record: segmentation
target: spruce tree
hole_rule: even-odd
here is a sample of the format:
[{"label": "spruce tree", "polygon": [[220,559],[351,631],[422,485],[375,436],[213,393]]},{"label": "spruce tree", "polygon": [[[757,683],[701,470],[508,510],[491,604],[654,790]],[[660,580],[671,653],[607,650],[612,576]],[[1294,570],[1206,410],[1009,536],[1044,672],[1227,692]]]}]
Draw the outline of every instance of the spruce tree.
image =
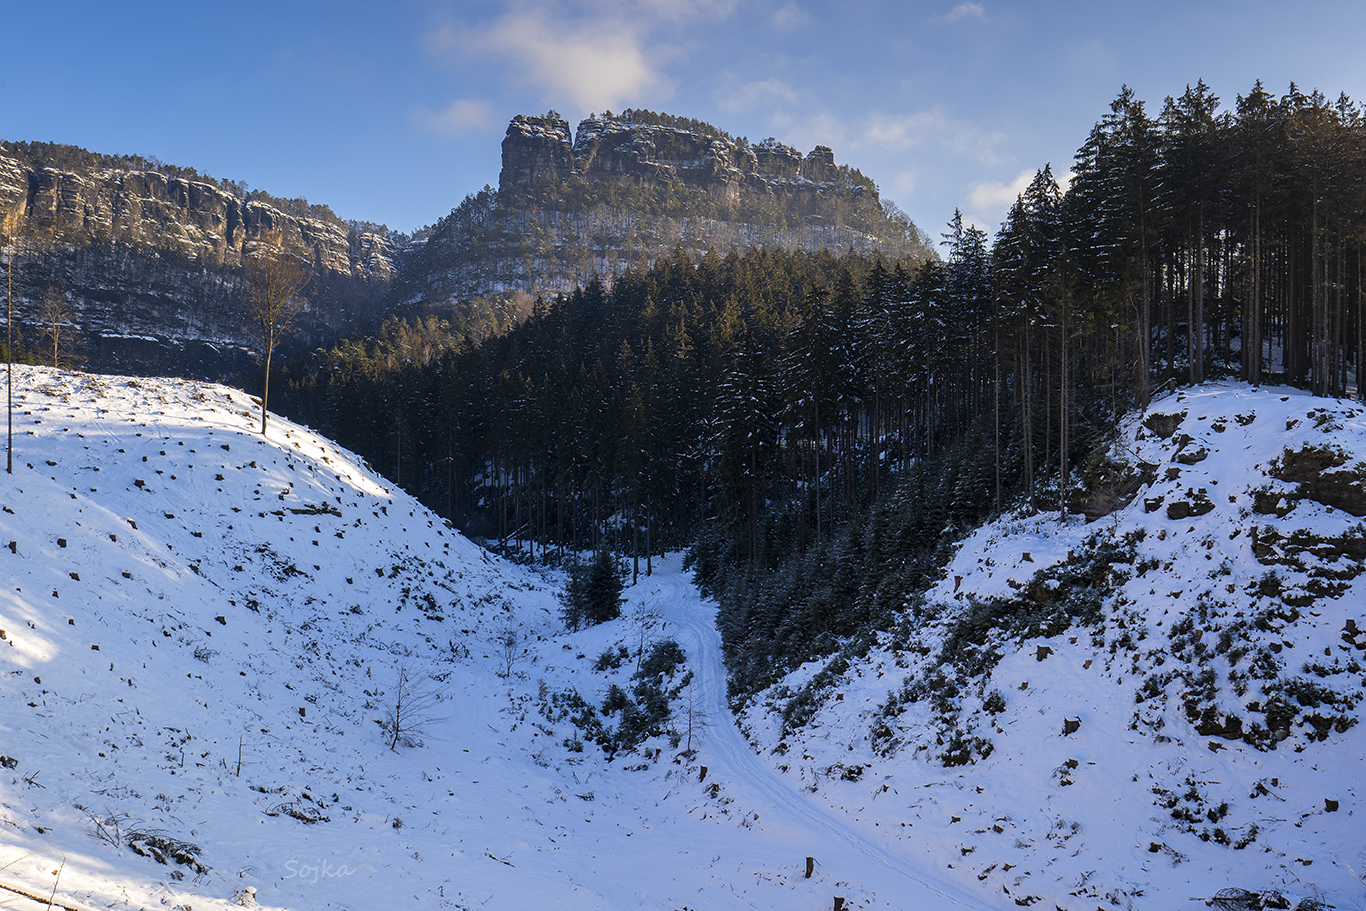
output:
[{"label": "spruce tree", "polygon": [[591,563],[574,565],[562,596],[562,618],[571,631],[576,631],[582,626],[590,626],[613,620],[620,616],[623,585],[614,556],[605,549],[599,549]]}]

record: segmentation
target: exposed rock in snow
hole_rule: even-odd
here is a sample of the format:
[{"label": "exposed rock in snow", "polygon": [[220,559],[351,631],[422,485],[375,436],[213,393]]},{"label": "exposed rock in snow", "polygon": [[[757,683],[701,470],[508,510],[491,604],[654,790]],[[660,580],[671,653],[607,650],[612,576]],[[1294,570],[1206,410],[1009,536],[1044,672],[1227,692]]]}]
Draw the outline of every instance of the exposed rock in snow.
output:
[{"label": "exposed rock in snow", "polygon": [[1366,413],[1360,404],[1312,397],[1296,390],[1212,384],[1171,394],[1127,422],[1112,458],[1150,479],[1125,506],[1091,523],[1079,516],[1013,514],[979,528],[962,543],[939,582],[871,652],[809,663],[751,705],[744,719],[754,741],[779,767],[867,826],[903,830],[910,854],[1021,900],[1062,908],[1175,907],[1230,887],[1352,907],[1366,898],[1357,878],[1365,850],[1353,813],[1363,810],[1360,778],[1366,734],[1359,722],[1366,679],[1366,524]]}]

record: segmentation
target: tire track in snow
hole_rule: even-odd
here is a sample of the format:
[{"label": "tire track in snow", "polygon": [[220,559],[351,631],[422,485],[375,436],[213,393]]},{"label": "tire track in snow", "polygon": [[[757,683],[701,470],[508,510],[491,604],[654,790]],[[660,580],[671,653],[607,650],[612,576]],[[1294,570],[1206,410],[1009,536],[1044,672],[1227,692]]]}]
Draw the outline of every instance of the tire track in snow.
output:
[{"label": "tire track in snow", "polygon": [[991,907],[976,897],[888,852],[848,824],[809,802],[757,756],[736,725],[726,703],[726,676],[722,659],[720,636],[715,624],[715,607],[704,602],[688,578],[680,573],[654,579],[655,597],[674,608],[669,612],[698,680],[708,732],[700,751],[709,758],[708,766],[734,784],[752,789],[760,799],[768,801],[771,820],[809,833],[824,846],[813,854],[825,854],[820,867],[834,878],[856,884],[896,907],[926,907],[983,911]]}]

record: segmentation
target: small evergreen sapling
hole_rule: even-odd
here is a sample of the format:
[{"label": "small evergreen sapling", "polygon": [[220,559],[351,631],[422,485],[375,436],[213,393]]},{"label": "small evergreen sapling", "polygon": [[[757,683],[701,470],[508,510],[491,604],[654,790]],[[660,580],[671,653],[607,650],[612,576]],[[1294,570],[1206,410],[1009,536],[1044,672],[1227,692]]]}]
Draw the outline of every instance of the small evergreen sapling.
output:
[{"label": "small evergreen sapling", "polygon": [[570,578],[561,597],[563,606],[562,617],[571,631],[576,631],[582,626],[590,626],[616,619],[621,613],[623,583],[614,559],[608,551],[604,550],[598,553],[590,565],[579,564],[570,568]]}]

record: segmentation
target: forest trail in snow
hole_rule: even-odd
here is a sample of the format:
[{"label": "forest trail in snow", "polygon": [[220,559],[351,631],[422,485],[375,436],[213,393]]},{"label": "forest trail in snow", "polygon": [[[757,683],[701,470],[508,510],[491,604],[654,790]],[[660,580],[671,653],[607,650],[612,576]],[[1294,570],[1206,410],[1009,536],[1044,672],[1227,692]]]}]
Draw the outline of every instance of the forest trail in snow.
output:
[{"label": "forest trail in snow", "polygon": [[708,767],[707,780],[718,780],[736,802],[758,815],[759,831],[771,848],[779,845],[792,851],[800,863],[807,855],[816,858],[818,873],[859,900],[855,907],[986,909],[991,907],[902,858],[857,829],[810,802],[800,789],[757,755],[736,724],[726,701],[726,676],[713,603],[703,600],[689,578],[680,570],[666,570],[637,587],[651,589],[650,597],[665,607],[665,618],[676,626],[679,642],[688,654],[699,692],[700,714],[707,720],[697,762]]}]

